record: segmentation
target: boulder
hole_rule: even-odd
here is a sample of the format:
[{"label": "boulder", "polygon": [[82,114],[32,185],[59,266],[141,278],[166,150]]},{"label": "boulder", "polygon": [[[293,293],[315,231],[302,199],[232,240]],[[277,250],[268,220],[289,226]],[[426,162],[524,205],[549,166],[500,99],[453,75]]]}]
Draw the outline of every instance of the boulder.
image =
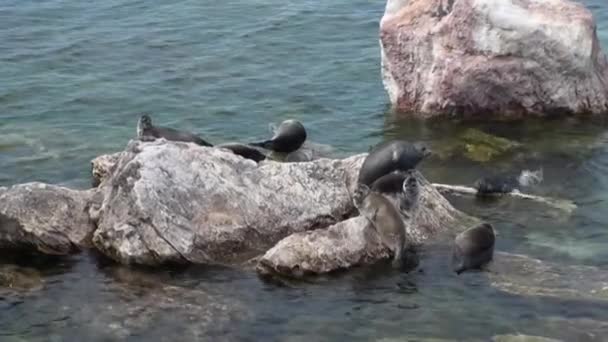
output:
[{"label": "boulder", "polygon": [[106,180],[111,173],[114,166],[116,165],[122,154],[122,152],[112,154],[99,156],[91,161],[92,173],[92,186],[97,187],[105,180]]},{"label": "boulder", "polygon": [[311,162],[287,163],[264,161],[259,164],[223,150],[186,143],[170,142],[160,139],[152,142],[132,141],[120,156],[110,176],[100,184],[99,192],[103,198],[99,206],[91,206],[91,215],[97,223],[93,241],[98,250],[121,263],[153,265],[170,262],[185,262],[211,264],[237,264],[264,252],[281,239],[291,234],[328,226],[337,223],[350,215],[353,209],[344,182],[353,183],[365,155],[354,156],[343,160],[320,159]]},{"label": "boulder", "polygon": [[380,25],[380,36],[383,82],[395,109],[423,117],[445,115],[465,117],[477,117],[518,118],[526,116],[549,116],[567,114],[605,114],[608,110],[608,62],[600,47],[592,14],[582,4],[568,0],[537,1],[531,0],[389,0]]},{"label": "boulder", "polygon": [[[267,252],[258,262],[257,270],[262,274],[272,274],[297,278],[312,274],[321,274],[357,266],[375,263],[390,256],[388,248],[382,244],[375,230],[368,225],[368,221],[360,215],[327,228],[294,234],[284,239]],[[452,237],[457,233],[476,223],[475,219],[455,209],[421,174],[417,173],[422,189],[418,208],[410,222],[406,220],[408,249],[418,246],[431,239]],[[396,204],[397,198],[388,198]]]},{"label": "boulder", "polygon": [[93,191],[79,191],[41,183],[29,183],[17,185],[0,192],[0,248],[13,248],[40,252],[53,255],[64,255],[90,245],[90,239],[95,228],[88,214],[89,203],[93,195]]}]

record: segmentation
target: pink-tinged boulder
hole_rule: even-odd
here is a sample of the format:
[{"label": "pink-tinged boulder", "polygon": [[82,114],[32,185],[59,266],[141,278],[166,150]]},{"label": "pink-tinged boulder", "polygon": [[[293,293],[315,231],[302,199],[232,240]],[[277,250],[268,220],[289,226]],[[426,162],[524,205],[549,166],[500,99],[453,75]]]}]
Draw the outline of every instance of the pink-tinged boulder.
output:
[{"label": "pink-tinged boulder", "polygon": [[552,116],[564,114],[604,114],[608,112],[608,62],[600,47],[592,14],[581,4],[566,0],[389,0],[380,25],[383,81],[392,103],[396,110],[423,117],[440,116],[514,118],[529,116]]}]

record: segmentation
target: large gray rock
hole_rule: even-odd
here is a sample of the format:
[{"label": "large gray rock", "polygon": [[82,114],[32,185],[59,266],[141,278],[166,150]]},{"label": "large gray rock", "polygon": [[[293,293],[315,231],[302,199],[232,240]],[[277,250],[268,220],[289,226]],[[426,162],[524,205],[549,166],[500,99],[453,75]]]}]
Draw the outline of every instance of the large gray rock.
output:
[{"label": "large gray rock", "polygon": [[78,191],[57,186],[38,183],[29,183],[17,185],[0,192],[0,248],[12,248],[38,251],[46,254],[59,255],[64,255],[90,245],[90,239],[95,228],[88,214],[89,203],[93,195],[93,191]]},{"label": "large gray rock", "polygon": [[[275,274],[291,277],[300,277],[311,274],[320,274],[361,265],[372,264],[389,257],[390,253],[387,247],[381,243],[380,239],[376,232],[361,215],[327,228],[294,234],[284,239],[267,252],[259,261],[257,268],[261,274]],[[406,240],[409,248],[414,248],[431,239],[450,239],[459,232],[478,221],[455,209],[419,172],[417,176],[421,184],[421,193],[419,205],[411,221],[406,221],[407,236]],[[397,206],[397,199],[388,197]]]},{"label": "large gray rock", "polygon": [[328,226],[342,220],[350,214],[353,208],[346,190],[345,181],[353,183],[365,155],[339,160],[322,159],[303,163],[254,162],[220,149],[202,147],[191,144],[170,142],[161,139],[153,142],[132,141],[120,157],[110,177],[101,184],[99,190],[103,197],[100,207],[91,207],[91,214],[98,226],[93,239],[95,246],[103,253],[120,262],[152,265],[167,262],[218,263],[238,263],[264,252],[278,241],[290,234]]},{"label": "large gray rock", "polygon": [[530,115],[545,116],[560,114],[605,114],[608,110],[608,62],[600,47],[592,14],[582,4],[568,0],[537,1],[533,0],[388,0],[385,13],[381,21],[380,32],[383,81],[392,103],[396,109],[424,117],[440,115],[518,117]]}]

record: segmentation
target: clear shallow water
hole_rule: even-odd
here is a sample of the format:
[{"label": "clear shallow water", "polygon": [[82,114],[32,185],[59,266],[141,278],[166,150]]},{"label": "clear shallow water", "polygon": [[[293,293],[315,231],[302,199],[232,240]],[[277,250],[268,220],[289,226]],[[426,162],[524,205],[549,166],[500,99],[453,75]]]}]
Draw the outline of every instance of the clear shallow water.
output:
[{"label": "clear shallow water", "polygon": [[[114,0],[92,4],[73,1],[4,1],[0,7],[0,186],[35,180],[84,188],[89,185],[89,161],[97,155],[121,150],[134,134],[138,113],[149,110],[158,123],[194,131],[215,142],[261,137],[268,133],[268,123],[294,117],[303,120],[313,141],[334,146],[339,154],[367,151],[368,146],[393,137],[428,141],[436,150],[446,146],[471,124],[415,122],[392,117],[380,80],[377,27],[384,5],[382,1],[283,2],[277,1],[184,1],[172,3]],[[148,272],[123,269],[87,253],[47,263],[20,258],[21,270],[44,284],[29,294],[0,291],[0,341],[28,341],[197,340],[399,340],[433,338],[486,341],[491,335],[520,332],[573,340],[602,341],[608,314],[608,305],[600,301],[553,299],[512,295],[493,288],[483,273],[457,277],[448,273],[444,250],[428,251],[423,273],[401,274],[378,266],[300,283],[280,284],[259,280],[254,272],[216,268],[194,268]],[[473,125],[479,129],[524,143],[524,150],[488,163],[476,163],[460,156],[434,157],[421,167],[431,181],[468,185],[484,172],[544,167],[546,180],[535,192],[576,201],[580,207],[569,217],[546,207],[510,200],[487,203],[454,197],[457,207],[493,222],[500,233],[497,250],[525,254],[547,261],[598,266],[608,271],[608,201],[608,131],[606,125],[562,121],[545,123]],[[608,5],[600,0],[585,1],[595,14],[604,48],[608,48]],[[2,256],[4,264],[17,262],[13,256]]]}]

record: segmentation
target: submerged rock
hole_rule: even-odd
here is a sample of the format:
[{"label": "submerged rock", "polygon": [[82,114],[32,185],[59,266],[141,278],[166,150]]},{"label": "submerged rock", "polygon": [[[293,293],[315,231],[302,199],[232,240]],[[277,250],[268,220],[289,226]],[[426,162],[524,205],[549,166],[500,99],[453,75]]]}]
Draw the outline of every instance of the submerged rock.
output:
[{"label": "submerged rock", "polygon": [[463,133],[460,138],[463,143],[464,151],[465,151],[464,155],[471,160],[481,162],[487,162],[506,153],[513,151],[521,146],[519,143],[500,137],[488,134],[476,129],[470,128]]},{"label": "submerged rock", "polygon": [[0,248],[10,248],[41,252],[45,254],[58,255],[64,255],[90,245],[90,240],[95,227],[88,216],[89,203],[93,195],[93,191],[79,191],[41,183],[29,183],[16,185],[0,193]]},{"label": "submerged rock", "polygon": [[559,342],[562,340],[558,340],[537,336],[533,336],[518,334],[516,335],[498,335],[493,337],[492,340],[494,342]]},{"label": "submerged rock", "polygon": [[328,226],[344,219],[353,209],[344,185],[345,179],[353,183],[365,155],[361,155],[341,160],[322,159],[303,163],[283,163],[264,161],[259,164],[223,150],[161,140],[151,142],[131,141],[115,166],[111,175],[99,188],[104,198],[99,208],[92,208],[91,212],[98,226],[93,239],[96,247],[103,253],[119,262],[153,265],[168,262],[186,262],[212,264],[238,263],[263,252],[283,238],[293,233]]},{"label": "submerged rock", "polygon": [[424,117],[454,115],[467,117],[486,116],[509,118],[528,116],[551,116],[565,114],[605,114],[608,110],[608,62],[600,46],[592,13],[581,4],[568,0],[541,1],[527,0],[478,0],[474,1],[414,0],[388,0],[386,10],[380,25],[381,52],[383,81],[392,103],[396,109]]},{"label": "submerged rock", "polygon": [[565,265],[546,262],[523,255],[498,252],[490,265],[488,274],[493,286],[503,291],[516,295],[555,298],[562,300],[599,300],[608,301],[608,272],[598,267],[577,265]]},{"label": "submerged rock", "polygon": [[41,276],[40,272],[34,269],[22,267],[10,264],[2,264],[0,267],[0,295],[1,295],[7,292],[12,293],[20,293],[33,291],[42,289],[44,282],[43,278]]},{"label": "submerged rock", "polygon": [[[299,277],[311,274],[320,274],[361,265],[372,264],[389,257],[390,253],[389,248],[382,244],[379,237],[374,229],[368,226],[369,222],[363,216],[358,216],[324,229],[320,229],[309,232],[294,234],[282,240],[266,253],[259,261],[257,269],[261,274],[276,274],[291,277]],[[421,193],[418,208],[413,215],[412,221],[406,223],[408,250],[428,240],[442,235],[455,234],[477,221],[457,210],[441,195],[432,186],[419,172],[416,176],[420,183]],[[397,198],[387,196],[397,206]]]}]

